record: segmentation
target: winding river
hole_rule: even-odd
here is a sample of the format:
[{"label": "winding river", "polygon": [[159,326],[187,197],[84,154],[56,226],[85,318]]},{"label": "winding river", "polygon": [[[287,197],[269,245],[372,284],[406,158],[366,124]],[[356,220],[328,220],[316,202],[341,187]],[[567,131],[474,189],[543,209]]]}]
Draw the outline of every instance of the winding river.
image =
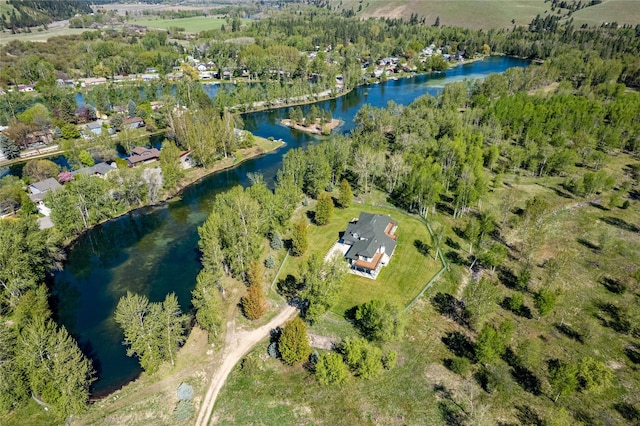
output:
[{"label": "winding river", "polygon": [[[87,355],[92,358],[98,377],[92,389],[94,396],[105,395],[136,378],[141,372],[137,359],[126,356],[126,347],[121,344],[123,336],[113,317],[114,311],[120,297],[128,291],[145,295],[152,301],[161,301],[168,292],[175,292],[184,311],[190,307],[190,294],[200,267],[199,260],[197,227],[204,222],[216,194],[237,185],[249,184],[248,173],[261,173],[270,184],[281,165],[283,155],[292,148],[303,147],[318,140],[314,137],[279,125],[279,119],[287,117],[287,108],[274,110],[243,115],[246,129],[259,136],[285,140],[286,145],[277,151],[245,162],[234,168],[211,175],[189,187],[177,198],[161,206],[140,209],[96,227],[80,237],[69,251],[63,270],[55,274],[53,289],[54,311],[59,321],[74,335]],[[485,60],[459,66],[442,73],[389,81],[383,84],[360,87],[338,99],[319,102],[318,106],[323,109],[330,109],[334,118],[340,119],[345,123],[336,130],[347,133],[354,127],[353,118],[362,105],[367,103],[375,107],[384,107],[390,100],[405,106],[423,94],[437,94],[446,83],[467,79],[483,78],[489,74],[504,72],[507,68],[528,66],[528,61],[506,57],[492,57]],[[210,95],[215,94],[215,89],[209,88]]]}]

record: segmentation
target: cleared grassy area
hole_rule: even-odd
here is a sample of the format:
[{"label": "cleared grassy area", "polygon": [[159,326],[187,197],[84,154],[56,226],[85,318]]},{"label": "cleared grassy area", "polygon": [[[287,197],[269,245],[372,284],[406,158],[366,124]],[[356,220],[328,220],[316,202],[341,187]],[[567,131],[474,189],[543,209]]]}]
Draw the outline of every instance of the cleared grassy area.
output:
[{"label": "cleared grassy area", "polygon": [[[311,224],[309,228],[309,237],[310,247],[307,253],[301,258],[290,257],[280,275],[281,280],[289,274],[298,277],[301,265],[311,253],[316,253],[323,258],[337,241],[340,233],[344,231],[349,221],[359,216],[360,212],[388,215],[398,223],[397,236],[397,245],[389,265],[383,267],[377,279],[373,280],[348,273],[337,303],[330,311],[342,318],[346,310],[375,298],[387,300],[404,307],[416,296],[428,281],[441,267],[440,263],[435,261],[432,256],[425,256],[416,248],[421,244],[432,245],[431,238],[425,224],[419,220],[396,210],[369,205],[357,204],[347,209],[336,209],[330,223],[322,227]],[[310,204],[309,208],[304,209],[300,214],[306,214],[314,209],[314,204]]]},{"label": "cleared grassy area", "polygon": [[640,23],[640,2],[633,0],[604,0],[603,3],[576,11],[572,16],[576,25],[580,25],[584,23],[594,26],[599,26],[604,22],[616,22],[620,25],[625,24],[636,25]]},{"label": "cleared grassy area", "polygon": [[[528,24],[537,14],[544,15],[546,9],[550,12],[550,4],[542,0],[447,0],[395,0],[387,2],[377,1],[362,2],[361,17],[402,17],[408,20],[412,13],[417,13],[420,20],[424,16],[426,25],[431,25],[435,23],[437,17],[440,17],[440,26],[458,26],[477,29],[504,28],[509,28],[513,26],[512,19],[518,25]],[[360,4],[357,0],[344,0],[342,8],[357,11]]]},{"label": "cleared grassy area", "polygon": [[[184,32],[191,33],[197,33],[202,31],[219,29],[224,25],[230,25],[225,18],[221,18],[210,16],[200,16],[196,17],[170,19],[152,18],[143,18],[132,20],[131,23],[133,23],[151,28],[168,30],[171,27],[175,27],[184,28]],[[240,20],[243,24],[249,22],[246,20]]]},{"label": "cleared grassy area", "polygon": [[37,42],[46,42],[50,37],[80,34],[89,29],[83,29],[69,28],[65,25],[60,27],[51,27],[47,30],[42,30],[42,27],[33,28],[31,33],[25,33],[13,34],[9,31],[4,31],[0,32],[0,45],[9,43],[14,40]]}]

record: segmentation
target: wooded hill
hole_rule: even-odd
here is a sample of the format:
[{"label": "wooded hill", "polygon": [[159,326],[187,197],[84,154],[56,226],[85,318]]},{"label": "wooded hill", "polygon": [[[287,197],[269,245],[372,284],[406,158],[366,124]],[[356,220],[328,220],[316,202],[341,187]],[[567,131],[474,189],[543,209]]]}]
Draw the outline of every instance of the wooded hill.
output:
[{"label": "wooded hill", "polygon": [[88,0],[57,0],[53,1],[33,0],[8,0],[0,2],[0,30],[5,28],[13,31],[14,33],[26,28],[49,24],[54,21],[68,19],[78,13],[92,13],[90,5],[92,2]]}]

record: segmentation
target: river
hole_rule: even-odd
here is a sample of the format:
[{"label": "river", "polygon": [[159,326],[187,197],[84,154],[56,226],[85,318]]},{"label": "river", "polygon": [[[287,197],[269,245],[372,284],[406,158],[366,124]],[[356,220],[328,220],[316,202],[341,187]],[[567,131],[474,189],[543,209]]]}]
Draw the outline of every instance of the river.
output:
[{"label": "river", "polygon": [[[93,361],[98,377],[92,388],[93,396],[101,396],[111,392],[137,377],[141,371],[136,357],[126,357],[126,347],[122,345],[123,335],[112,316],[119,299],[129,291],[145,295],[153,302],[163,300],[167,293],[175,291],[184,312],[190,308],[190,293],[195,285],[195,277],[200,270],[197,227],[203,223],[209,211],[215,194],[237,185],[249,184],[248,173],[261,173],[270,184],[281,165],[283,155],[292,148],[303,147],[318,140],[313,136],[279,125],[279,120],[287,116],[287,107],[282,109],[251,113],[243,116],[246,129],[259,136],[285,140],[286,145],[277,151],[245,162],[235,168],[214,174],[185,189],[179,197],[161,206],[142,208],[94,228],[81,236],[70,249],[63,270],[55,273],[52,294],[53,306],[58,322],[64,325],[78,341],[82,349]],[[503,72],[510,67],[528,65],[528,61],[506,57],[493,57],[459,66],[442,73],[388,81],[382,84],[359,87],[343,97],[318,103],[319,108],[331,110],[333,117],[342,120],[343,124],[336,131],[347,133],[354,127],[353,118],[362,105],[367,103],[375,107],[384,107],[390,100],[405,106],[424,94],[436,95],[448,83],[461,80],[482,78],[490,74]]]}]

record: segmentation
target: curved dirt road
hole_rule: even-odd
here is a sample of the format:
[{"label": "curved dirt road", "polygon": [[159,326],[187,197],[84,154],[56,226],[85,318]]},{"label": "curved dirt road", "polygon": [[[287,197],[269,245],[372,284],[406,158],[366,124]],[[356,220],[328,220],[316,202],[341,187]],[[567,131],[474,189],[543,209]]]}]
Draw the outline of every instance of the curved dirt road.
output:
[{"label": "curved dirt road", "polygon": [[[297,312],[297,308],[293,306],[287,305],[279,314],[268,323],[254,330],[241,332],[233,334],[231,338],[227,340],[227,345],[223,362],[213,374],[209,387],[200,409],[196,423],[197,426],[207,426],[210,419],[217,396],[232,369],[241,358],[258,343],[269,335],[271,330],[281,325]],[[227,333],[234,333],[231,329]]]}]

